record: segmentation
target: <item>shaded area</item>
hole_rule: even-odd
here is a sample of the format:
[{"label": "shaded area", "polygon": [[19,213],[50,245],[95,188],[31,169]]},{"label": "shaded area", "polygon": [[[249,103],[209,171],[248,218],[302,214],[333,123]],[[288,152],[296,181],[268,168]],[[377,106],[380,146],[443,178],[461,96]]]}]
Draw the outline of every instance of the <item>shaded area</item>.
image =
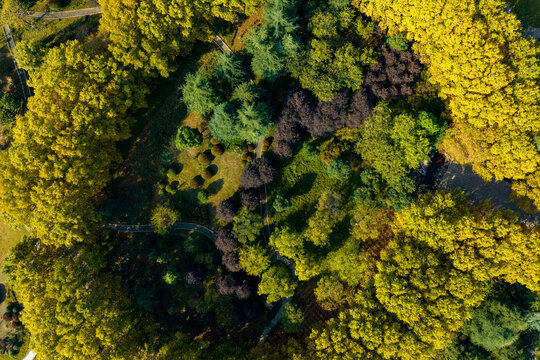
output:
[{"label": "shaded area", "polygon": [[[200,233],[206,236],[213,241],[217,240],[216,239],[216,234],[211,230],[199,224],[186,223],[179,222],[172,226],[171,230],[182,230],[195,231]],[[123,232],[127,232],[131,233],[140,232],[154,232],[154,227],[151,225],[127,225],[113,224],[109,224],[104,227],[114,231]]]},{"label": "shaded area", "polygon": [[504,208],[512,210],[518,213],[522,221],[529,226],[534,226],[540,224],[540,212],[534,213],[527,213],[520,209],[517,204],[510,199],[511,193],[511,184],[505,181],[494,181],[486,182],[478,175],[473,172],[471,166],[462,167],[460,164],[450,163],[446,172],[439,186],[439,189],[450,189],[461,188],[472,201],[476,202],[480,200],[490,200],[495,209],[500,209]]}]

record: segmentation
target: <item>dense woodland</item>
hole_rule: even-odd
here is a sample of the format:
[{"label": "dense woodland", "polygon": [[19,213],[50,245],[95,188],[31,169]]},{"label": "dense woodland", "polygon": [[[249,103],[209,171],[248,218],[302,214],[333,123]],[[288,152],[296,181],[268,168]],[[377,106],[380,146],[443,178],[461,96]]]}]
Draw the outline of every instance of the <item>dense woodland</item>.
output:
[{"label": "dense woodland", "polygon": [[[15,90],[0,92],[0,216],[13,227],[28,230],[26,237],[9,251],[2,270],[23,308],[17,314],[40,360],[220,359],[527,360],[540,356],[540,226],[523,223],[519,215],[540,209],[540,48],[534,38],[522,36],[522,24],[501,0],[144,0],[100,0],[103,12],[84,39],[33,40],[23,37],[29,26],[23,12],[36,5],[30,0],[2,0],[1,21],[9,23],[18,38],[16,62],[27,71],[34,94],[25,104]],[[511,184],[512,196],[521,213],[494,206],[490,200],[472,201],[462,189],[439,189],[440,175],[449,161],[469,166],[486,181],[503,180]],[[212,47],[213,36],[235,33],[241,44],[228,53]],[[153,232],[118,232],[110,224],[151,225]],[[153,120],[171,95],[175,100],[161,127]],[[207,232],[176,227],[185,223],[204,225]],[[154,146],[147,156],[132,149]]]}]

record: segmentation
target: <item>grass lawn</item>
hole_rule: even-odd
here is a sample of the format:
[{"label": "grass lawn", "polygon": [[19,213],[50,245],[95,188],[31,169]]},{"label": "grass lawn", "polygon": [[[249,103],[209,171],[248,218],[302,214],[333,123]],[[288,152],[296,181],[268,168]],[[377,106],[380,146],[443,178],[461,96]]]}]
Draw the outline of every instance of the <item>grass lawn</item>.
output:
[{"label": "grass lawn", "polygon": [[[24,230],[16,230],[7,224],[6,224],[4,220],[0,218],[0,267],[2,264],[2,262],[7,255],[9,248],[17,244],[27,232]],[[0,271],[0,283],[5,283],[5,279],[4,275]]]},{"label": "grass lawn", "polygon": [[[306,221],[313,213],[320,196],[324,191],[334,189],[338,190],[344,185],[340,181],[329,178],[327,174],[326,166],[318,157],[309,159],[304,157],[301,152],[286,163],[282,163],[275,179],[268,187],[268,201],[271,225],[278,226],[287,224],[299,231],[306,226]],[[277,195],[282,195],[289,199],[292,206],[292,210],[279,213],[273,209],[273,203]]]},{"label": "grass lawn", "polygon": [[[25,230],[16,230],[7,224],[0,217],[0,268],[1,270],[2,263],[7,254],[9,249],[20,241],[26,232]],[[1,318],[5,311],[9,299],[7,299],[2,303],[0,305],[0,339],[6,336],[8,332],[4,322]],[[6,355],[0,355],[0,359],[22,359],[28,351],[28,336],[25,336],[24,342],[18,354],[13,358]],[[5,284],[5,277],[0,271],[0,284]]]},{"label": "grass lawn", "polygon": [[[237,191],[240,186],[240,178],[242,170],[241,158],[241,154],[230,152],[214,157],[210,165],[204,165],[198,163],[197,156],[201,153],[210,150],[212,146],[209,139],[204,139],[203,144],[199,147],[193,148],[182,152],[177,156],[177,161],[182,170],[178,176],[172,180],[179,181],[178,190],[190,190],[190,180],[199,175],[202,175],[205,169],[209,166],[213,170],[215,174],[211,179],[205,180],[200,189],[206,189],[209,194],[208,202],[216,206],[221,201],[230,197]],[[182,123],[182,125],[198,128],[202,125],[203,121],[200,117],[192,115],[186,118]]]},{"label": "grass lawn", "polygon": [[509,0],[508,2],[511,7],[516,14],[518,18],[528,25],[535,27],[540,27],[540,0]]}]

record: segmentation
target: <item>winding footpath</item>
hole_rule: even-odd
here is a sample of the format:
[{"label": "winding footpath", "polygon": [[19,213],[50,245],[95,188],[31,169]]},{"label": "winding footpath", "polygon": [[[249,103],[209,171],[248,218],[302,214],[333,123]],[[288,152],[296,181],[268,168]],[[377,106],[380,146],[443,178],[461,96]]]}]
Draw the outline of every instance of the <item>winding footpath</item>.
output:
[{"label": "winding footpath", "polygon": [[[271,234],[268,212],[267,190],[266,185],[262,185],[259,189],[259,198],[260,210],[263,223],[262,234],[267,246],[269,245],[269,241]],[[286,305],[292,301],[292,297],[284,299],[281,306],[276,314],[269,324],[264,328],[259,339],[259,344],[264,343],[272,329],[279,324]],[[215,34],[213,40],[217,47],[224,53],[228,55],[233,53],[231,49],[219,35]],[[272,257],[286,265],[290,270],[293,277],[293,281],[296,281],[294,265],[287,259],[282,256],[277,252],[273,252]],[[259,138],[255,152],[257,158],[263,158],[263,150],[265,135]],[[253,83],[251,77],[249,77],[249,81]]]}]

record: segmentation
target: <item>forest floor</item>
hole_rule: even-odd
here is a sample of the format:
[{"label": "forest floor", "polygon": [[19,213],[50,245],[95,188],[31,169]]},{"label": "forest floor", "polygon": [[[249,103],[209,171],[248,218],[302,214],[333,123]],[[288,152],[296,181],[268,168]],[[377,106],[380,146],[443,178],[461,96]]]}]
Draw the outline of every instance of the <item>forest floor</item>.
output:
[{"label": "forest floor", "polygon": [[257,26],[261,23],[264,12],[262,6],[258,11],[247,19],[241,24],[238,27],[232,43],[231,49],[235,52],[240,51],[244,49],[244,44],[243,39],[249,32],[252,28]]},{"label": "forest floor", "polygon": [[125,153],[124,160],[108,190],[111,194],[105,204],[107,214],[112,222],[135,223],[146,223],[152,206],[152,200],[156,195],[155,185],[164,177],[159,173],[162,166],[170,161],[169,150],[177,129],[182,120],[188,115],[185,106],[179,102],[180,96],[179,88],[185,81],[187,74],[196,71],[203,56],[214,49],[212,44],[198,43],[189,57],[180,59],[177,65],[178,70],[167,79],[158,80],[150,86],[150,94],[148,100],[148,107],[137,116],[137,123],[132,130],[132,138],[120,144],[121,150]]}]

